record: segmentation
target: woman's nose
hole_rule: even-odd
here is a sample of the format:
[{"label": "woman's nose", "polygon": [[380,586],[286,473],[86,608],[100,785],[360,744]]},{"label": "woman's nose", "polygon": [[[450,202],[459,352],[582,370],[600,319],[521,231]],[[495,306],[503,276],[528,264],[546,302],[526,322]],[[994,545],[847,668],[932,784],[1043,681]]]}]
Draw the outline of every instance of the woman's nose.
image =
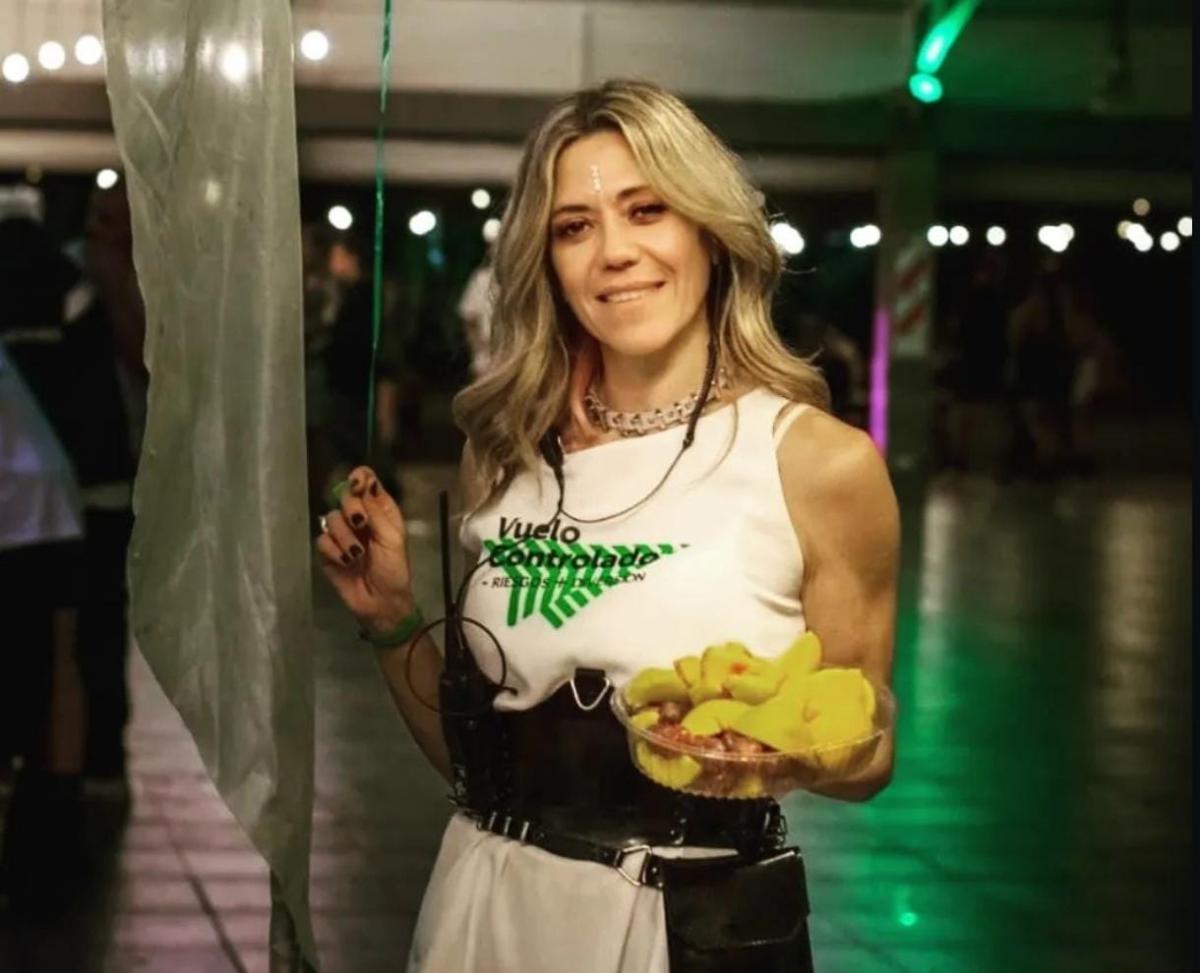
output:
[{"label": "woman's nose", "polygon": [[608,221],[607,225],[602,227],[601,257],[606,268],[621,268],[636,262],[638,252],[635,241],[628,229],[616,221]]}]

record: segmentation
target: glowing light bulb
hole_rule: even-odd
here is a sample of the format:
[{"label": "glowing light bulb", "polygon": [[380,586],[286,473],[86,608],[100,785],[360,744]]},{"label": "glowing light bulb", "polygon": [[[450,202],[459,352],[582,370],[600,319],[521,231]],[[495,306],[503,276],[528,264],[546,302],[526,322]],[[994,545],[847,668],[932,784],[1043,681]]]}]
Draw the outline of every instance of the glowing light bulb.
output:
[{"label": "glowing light bulb", "polygon": [[956,246],[963,246],[969,241],[970,235],[968,230],[965,226],[959,225],[955,225],[949,232],[949,236],[950,242]]},{"label": "glowing light bulb", "polygon": [[330,48],[330,43],[328,37],[322,30],[310,30],[303,35],[300,42],[300,53],[306,60],[317,62],[324,60],[328,55]]},{"label": "glowing light bulb", "polygon": [[1169,252],[1177,250],[1181,243],[1180,238],[1177,234],[1171,231],[1167,231],[1162,233],[1159,239],[1159,243],[1163,250]]},{"label": "glowing light bulb", "polygon": [[93,34],[84,34],[79,37],[74,48],[74,53],[77,61],[86,66],[92,66],[97,64],[103,59],[104,53],[103,43]]},{"label": "glowing light bulb", "polygon": [[784,222],[778,222],[771,225],[770,232],[773,239],[782,252],[790,256],[797,255],[802,252],[805,246],[805,241],[797,229],[788,223]]},{"label": "glowing light bulb", "polygon": [[867,224],[853,229],[850,234],[850,241],[853,246],[860,249],[876,245],[880,242],[881,234],[879,227],[873,224]]},{"label": "glowing light bulb", "polygon": [[1145,217],[1151,211],[1151,204],[1146,198],[1138,198],[1133,202],[1132,207],[1135,214],[1141,217]]},{"label": "glowing light bulb", "polygon": [[340,205],[335,205],[328,211],[327,218],[329,223],[336,229],[340,231],[344,231],[349,229],[353,226],[354,220],[353,215],[347,207]]},{"label": "glowing light bulb", "polygon": [[20,53],[13,53],[5,57],[0,68],[0,72],[7,81],[13,84],[20,84],[28,78],[30,71],[30,65],[28,59]]},{"label": "glowing light bulb", "polygon": [[62,68],[66,62],[66,51],[62,44],[55,41],[46,41],[38,49],[38,61],[42,68],[49,71],[56,71]]},{"label": "glowing light bulb", "polygon": [[915,99],[923,103],[935,103],[943,97],[944,89],[941,80],[935,75],[918,72],[910,76],[908,84],[910,93]]},{"label": "glowing light bulb", "polygon": [[1189,216],[1182,216],[1177,223],[1177,228],[1179,235],[1186,238],[1190,238],[1192,234],[1192,218]]},{"label": "glowing light bulb", "polygon": [[483,224],[482,233],[483,239],[489,244],[495,241],[498,237],[501,227],[501,221],[497,218],[490,218]]},{"label": "glowing light bulb", "polygon": [[417,236],[424,236],[433,230],[437,224],[437,219],[434,213],[428,210],[422,210],[413,215],[410,219],[408,224],[410,231]]},{"label": "glowing light bulb", "polygon": [[1001,246],[1006,242],[1007,234],[1004,228],[998,225],[994,225],[989,227],[986,233],[986,238],[988,243],[993,246]]},{"label": "glowing light bulb", "polygon": [[103,190],[108,190],[114,187],[119,180],[119,176],[117,172],[110,168],[103,168],[96,174],[96,185]]},{"label": "glowing light bulb", "polygon": [[944,247],[950,238],[950,232],[944,225],[932,225],[927,232],[927,239],[930,244],[935,247]]}]

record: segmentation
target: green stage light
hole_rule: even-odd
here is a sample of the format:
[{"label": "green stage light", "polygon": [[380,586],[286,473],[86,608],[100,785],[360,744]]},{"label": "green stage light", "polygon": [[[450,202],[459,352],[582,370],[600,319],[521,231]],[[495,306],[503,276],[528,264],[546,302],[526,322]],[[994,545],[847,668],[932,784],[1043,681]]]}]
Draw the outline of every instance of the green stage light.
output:
[{"label": "green stage light", "polygon": [[916,73],[909,78],[909,90],[914,98],[924,103],[933,103],[939,101],[944,93],[941,81],[935,75]]},{"label": "green stage light", "polygon": [[928,31],[921,43],[915,61],[916,72],[931,74],[939,70],[952,47],[980,4],[981,0],[959,0]]}]

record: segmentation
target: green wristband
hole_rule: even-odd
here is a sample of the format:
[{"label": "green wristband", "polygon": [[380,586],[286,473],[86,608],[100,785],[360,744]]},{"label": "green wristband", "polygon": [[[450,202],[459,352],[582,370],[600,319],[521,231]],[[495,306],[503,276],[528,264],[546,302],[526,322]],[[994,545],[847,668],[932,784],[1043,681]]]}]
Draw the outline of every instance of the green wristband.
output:
[{"label": "green wristband", "polygon": [[418,631],[425,627],[426,623],[419,606],[393,630],[379,634],[372,634],[364,629],[360,631],[360,637],[377,648],[388,648],[398,646],[409,642]]}]

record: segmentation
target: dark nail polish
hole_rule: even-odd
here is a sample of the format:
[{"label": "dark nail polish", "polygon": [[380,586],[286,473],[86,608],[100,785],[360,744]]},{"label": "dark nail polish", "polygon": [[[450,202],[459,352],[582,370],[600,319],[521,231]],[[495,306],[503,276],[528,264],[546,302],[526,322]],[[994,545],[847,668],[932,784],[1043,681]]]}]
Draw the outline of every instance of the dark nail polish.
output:
[{"label": "dark nail polish", "polygon": [[362,527],[366,522],[365,516],[359,513],[355,513],[351,518],[352,525],[356,527]]},{"label": "dark nail polish", "polygon": [[362,555],[363,549],[358,545],[352,545],[349,550],[350,557],[356,559]]},{"label": "dark nail polish", "polygon": [[341,560],[344,565],[349,565],[352,559],[349,554],[343,553],[341,556]]},{"label": "dark nail polish", "polygon": [[357,491],[360,486],[360,480],[356,477],[350,479],[350,486],[352,490]]},{"label": "dark nail polish", "polygon": [[378,496],[379,492],[379,486],[378,482],[373,481],[370,486],[369,491],[372,496]]}]

